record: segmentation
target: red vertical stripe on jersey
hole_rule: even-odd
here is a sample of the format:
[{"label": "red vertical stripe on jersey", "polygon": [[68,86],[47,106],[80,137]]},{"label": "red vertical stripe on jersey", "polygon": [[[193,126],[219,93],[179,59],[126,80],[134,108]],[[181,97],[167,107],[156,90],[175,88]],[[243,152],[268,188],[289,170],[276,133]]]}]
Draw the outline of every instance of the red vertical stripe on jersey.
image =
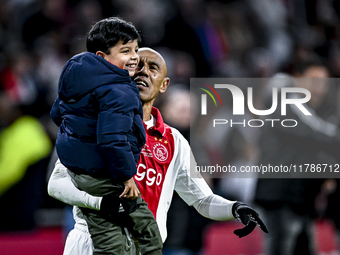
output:
[{"label": "red vertical stripe on jersey", "polygon": [[143,148],[140,154],[140,157],[137,168],[137,173],[134,178],[140,190],[142,198],[147,202],[149,208],[155,217],[155,219],[160,198],[165,177],[170,163],[173,157],[174,151],[174,141],[170,127],[165,124],[166,131],[163,136],[157,130],[148,130],[146,143]]}]

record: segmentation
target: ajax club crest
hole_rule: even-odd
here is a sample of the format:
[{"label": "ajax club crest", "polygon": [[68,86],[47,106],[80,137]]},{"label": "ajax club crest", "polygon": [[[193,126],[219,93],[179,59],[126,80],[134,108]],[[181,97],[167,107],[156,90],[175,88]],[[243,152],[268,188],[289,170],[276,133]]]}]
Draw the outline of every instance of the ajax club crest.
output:
[{"label": "ajax club crest", "polygon": [[160,143],[156,143],[153,147],[153,154],[156,159],[162,162],[166,161],[168,159],[168,155],[169,155],[168,151],[166,147]]}]

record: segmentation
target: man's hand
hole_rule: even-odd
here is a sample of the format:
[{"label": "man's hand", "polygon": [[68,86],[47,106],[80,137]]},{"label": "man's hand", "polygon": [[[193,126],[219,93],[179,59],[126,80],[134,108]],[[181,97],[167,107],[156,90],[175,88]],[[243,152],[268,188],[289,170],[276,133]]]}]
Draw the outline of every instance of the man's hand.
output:
[{"label": "man's hand", "polygon": [[249,234],[255,229],[256,225],[258,225],[265,233],[269,233],[267,228],[263,222],[259,217],[259,214],[253,209],[247,205],[241,202],[237,202],[233,205],[232,210],[232,212],[235,218],[245,225],[246,225],[244,228],[235,230],[233,233],[241,238]]},{"label": "man's hand", "polygon": [[137,187],[133,178],[133,177],[127,181],[124,182],[124,186],[125,186],[123,193],[118,197],[120,198],[127,198],[133,200],[137,198],[140,193],[139,189]]},{"label": "man's hand", "polygon": [[120,205],[120,200],[118,196],[118,194],[112,193],[111,194],[103,196],[100,207],[100,211],[103,215],[104,216],[108,216],[110,217],[115,215],[118,214],[119,209]]}]

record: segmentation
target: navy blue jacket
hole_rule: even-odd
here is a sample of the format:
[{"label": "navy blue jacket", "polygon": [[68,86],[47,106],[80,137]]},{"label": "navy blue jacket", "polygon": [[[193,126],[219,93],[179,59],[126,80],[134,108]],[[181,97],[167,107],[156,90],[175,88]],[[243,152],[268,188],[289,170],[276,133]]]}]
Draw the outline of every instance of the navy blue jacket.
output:
[{"label": "navy blue jacket", "polygon": [[59,127],[56,145],[58,155],[62,163],[73,172],[113,178],[120,181],[125,181],[131,178],[136,172],[136,167],[140,151],[146,140],[145,131],[143,123],[143,112],[138,89],[136,84],[132,82],[127,70],[122,70],[100,57],[92,53],[84,52],[73,57],[66,63],[61,74],[58,86],[58,96],[51,110],[51,118]]}]

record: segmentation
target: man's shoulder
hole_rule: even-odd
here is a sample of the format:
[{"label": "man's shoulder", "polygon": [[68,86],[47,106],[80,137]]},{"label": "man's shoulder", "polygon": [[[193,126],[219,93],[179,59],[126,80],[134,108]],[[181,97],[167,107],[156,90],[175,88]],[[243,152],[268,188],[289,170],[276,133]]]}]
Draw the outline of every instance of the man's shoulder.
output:
[{"label": "man's shoulder", "polygon": [[189,144],[187,140],[177,128],[176,130],[176,128],[164,123],[165,129],[165,135],[163,136],[172,136],[175,144],[175,146],[189,146]]},{"label": "man's shoulder", "polygon": [[177,128],[171,126],[163,121],[163,118],[160,111],[156,108],[154,106],[152,110],[152,114],[156,120],[156,128],[161,134],[162,132],[162,136],[168,138],[173,138],[174,143],[177,145],[182,142],[187,143],[189,143]]}]

